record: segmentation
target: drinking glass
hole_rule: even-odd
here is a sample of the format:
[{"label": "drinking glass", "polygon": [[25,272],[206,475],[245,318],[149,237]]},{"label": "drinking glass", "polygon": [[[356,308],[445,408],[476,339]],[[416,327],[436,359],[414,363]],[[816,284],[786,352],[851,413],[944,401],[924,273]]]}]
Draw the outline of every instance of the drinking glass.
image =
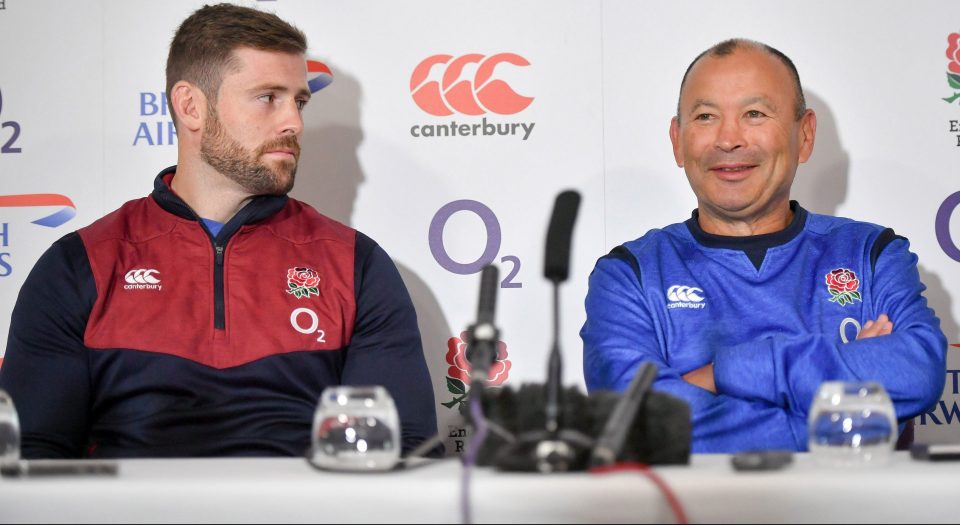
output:
[{"label": "drinking glass", "polygon": [[4,391],[0,389],[0,465],[15,463],[20,459],[20,428],[18,416],[12,400],[8,394]]},{"label": "drinking glass", "polygon": [[852,383],[835,381],[822,383],[815,396],[808,419],[809,431],[808,443],[810,452],[820,463],[838,466],[850,466],[872,464],[881,464],[887,461],[894,448],[898,431],[896,416],[892,401],[881,384],[873,382]]},{"label": "drinking glass", "polygon": [[313,424],[311,460],[318,467],[336,470],[389,470],[399,461],[401,447],[400,440],[399,417],[394,401],[386,389],[380,386],[335,386],[324,390],[319,401]]}]

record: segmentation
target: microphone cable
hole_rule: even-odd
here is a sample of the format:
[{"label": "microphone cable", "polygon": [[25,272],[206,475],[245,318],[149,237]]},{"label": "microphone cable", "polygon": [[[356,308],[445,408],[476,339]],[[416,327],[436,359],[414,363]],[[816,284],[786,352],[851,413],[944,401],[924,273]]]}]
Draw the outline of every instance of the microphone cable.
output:
[{"label": "microphone cable", "polygon": [[634,462],[622,462],[609,465],[591,468],[589,472],[593,474],[603,475],[621,472],[638,472],[645,476],[658,488],[671,510],[678,525],[686,525],[688,522],[687,516],[683,506],[674,492],[667,483],[646,464]]},{"label": "microphone cable", "polygon": [[474,424],[475,434],[469,443],[468,448],[463,458],[463,463],[461,485],[461,518],[464,525],[472,524],[471,479],[471,474],[476,464],[479,453],[488,433],[488,427],[483,412],[481,399],[482,395],[480,384],[476,384],[471,392],[469,403],[471,418]]}]

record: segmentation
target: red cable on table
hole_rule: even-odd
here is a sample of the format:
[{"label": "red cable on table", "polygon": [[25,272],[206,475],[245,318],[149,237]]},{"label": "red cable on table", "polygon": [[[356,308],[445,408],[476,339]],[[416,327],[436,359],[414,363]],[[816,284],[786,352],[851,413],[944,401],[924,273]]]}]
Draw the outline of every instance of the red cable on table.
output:
[{"label": "red cable on table", "polygon": [[608,474],[620,472],[638,472],[644,475],[654,483],[664,496],[668,503],[675,517],[676,523],[683,525],[688,524],[686,514],[681,503],[667,483],[658,475],[645,464],[632,462],[624,462],[590,469],[590,473],[597,474]]}]

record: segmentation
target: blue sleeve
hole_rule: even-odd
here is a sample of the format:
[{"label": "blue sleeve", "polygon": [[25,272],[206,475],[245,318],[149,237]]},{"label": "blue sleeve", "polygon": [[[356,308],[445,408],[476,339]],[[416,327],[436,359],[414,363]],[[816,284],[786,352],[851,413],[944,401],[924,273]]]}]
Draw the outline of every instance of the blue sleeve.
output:
[{"label": "blue sleeve", "polygon": [[423,352],[415,309],[397,268],[383,249],[372,240],[358,232],[357,237],[355,283],[357,303],[357,315],[354,331],[346,351],[341,383],[345,385],[380,385],[386,388],[395,401],[401,419],[403,452],[408,452],[437,433],[436,409],[431,381]]},{"label": "blue sleeve", "polygon": [[682,380],[682,372],[672,367],[663,347],[663,337],[649,308],[637,275],[626,261],[610,258],[602,258],[591,275],[586,303],[587,319],[581,331],[584,347],[584,374],[589,392],[606,389],[623,392],[642,362],[651,361],[660,369],[654,388],[685,400],[690,405],[693,428],[693,453],[732,452],[750,449],[779,449],[802,450],[806,448],[806,419],[764,401],[739,399],[731,396],[713,394]]},{"label": "blue sleeve", "polygon": [[83,243],[78,234],[72,233],[53,244],[37,262],[22,287],[13,312],[4,362],[0,374],[0,387],[11,395],[20,418],[22,439],[22,456],[27,459],[40,458],[78,458],[84,456],[88,432],[90,385],[88,366],[88,352],[83,342],[87,320],[96,298],[96,289]]},{"label": "blue sleeve", "polygon": [[[834,334],[807,334],[789,337],[769,337],[751,344],[717,349],[715,364],[715,378],[718,391],[741,398],[764,401],[803,414],[807,413],[818,386],[825,381],[877,381],[883,385],[893,400],[899,421],[911,418],[931,407],[941,396],[945,380],[946,339],[940,328],[939,321],[921,294],[925,288],[919,278],[916,255],[910,252],[908,241],[899,237],[887,246],[877,259],[870,293],[875,317],[886,313],[895,326],[891,335],[838,344]],[[746,380],[739,371],[752,370],[750,380]]]}]

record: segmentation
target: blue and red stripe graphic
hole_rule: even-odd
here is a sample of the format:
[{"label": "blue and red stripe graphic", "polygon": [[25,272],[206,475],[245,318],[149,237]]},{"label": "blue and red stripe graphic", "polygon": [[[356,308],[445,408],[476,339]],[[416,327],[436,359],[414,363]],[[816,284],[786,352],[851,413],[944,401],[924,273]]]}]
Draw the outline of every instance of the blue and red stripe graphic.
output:
[{"label": "blue and red stripe graphic", "polygon": [[333,80],[333,75],[331,69],[325,64],[321,62],[313,60],[307,60],[307,69],[308,75],[313,77],[308,79],[308,86],[311,93],[315,93],[328,86]]},{"label": "blue and red stripe graphic", "polygon": [[0,195],[0,208],[7,207],[34,207],[63,206],[59,211],[36,220],[32,221],[33,224],[51,228],[55,228],[67,222],[76,216],[76,206],[69,197],[58,194],[23,194],[21,195]]}]

